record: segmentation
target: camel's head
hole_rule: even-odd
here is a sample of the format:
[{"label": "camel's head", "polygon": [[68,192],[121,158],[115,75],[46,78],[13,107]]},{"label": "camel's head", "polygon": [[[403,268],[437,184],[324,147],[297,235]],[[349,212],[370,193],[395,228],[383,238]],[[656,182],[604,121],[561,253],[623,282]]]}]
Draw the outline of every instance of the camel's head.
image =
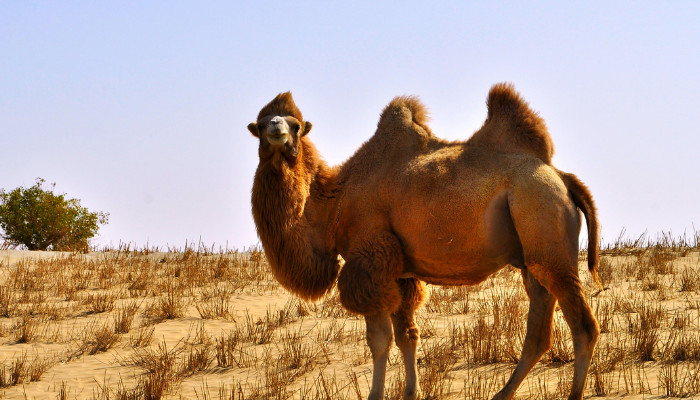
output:
[{"label": "camel's head", "polygon": [[289,160],[295,160],[299,153],[301,138],[309,132],[312,126],[310,122],[304,121],[301,113],[294,103],[290,91],[278,95],[259,112],[257,122],[249,123],[248,128],[251,133],[260,140],[259,153],[261,160],[266,159],[278,154]]}]

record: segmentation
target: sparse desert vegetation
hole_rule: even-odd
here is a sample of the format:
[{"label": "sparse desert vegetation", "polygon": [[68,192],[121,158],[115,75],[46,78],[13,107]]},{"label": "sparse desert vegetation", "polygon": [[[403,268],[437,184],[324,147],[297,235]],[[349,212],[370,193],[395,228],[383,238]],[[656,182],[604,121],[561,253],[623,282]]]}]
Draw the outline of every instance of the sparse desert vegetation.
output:
[{"label": "sparse desert vegetation", "polygon": [[[0,398],[15,399],[362,399],[368,394],[372,371],[371,356],[365,341],[364,320],[344,312],[335,293],[316,303],[301,302],[275,283],[261,251],[242,252],[204,248],[166,251],[122,248],[85,254],[0,251]],[[599,274],[606,290],[599,292],[586,271],[585,253],[580,254],[580,275],[602,331],[587,382],[586,397],[655,398],[700,396],[700,236],[673,238],[619,240],[603,249]],[[419,347],[419,371],[424,399],[488,399],[501,388],[515,366],[522,347],[528,303],[518,270],[508,267],[476,287],[431,287],[431,297],[417,315],[422,338]],[[568,396],[574,354],[569,329],[557,309],[554,327],[554,343],[517,392],[519,399],[556,399]],[[389,361],[386,398],[401,399],[404,379],[400,353],[394,348]]]}]

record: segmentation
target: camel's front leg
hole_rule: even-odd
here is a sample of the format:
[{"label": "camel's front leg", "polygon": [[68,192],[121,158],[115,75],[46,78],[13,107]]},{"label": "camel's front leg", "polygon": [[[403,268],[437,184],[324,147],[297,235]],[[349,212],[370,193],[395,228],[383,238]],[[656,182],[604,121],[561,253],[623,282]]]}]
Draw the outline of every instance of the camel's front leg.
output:
[{"label": "camel's front leg", "polygon": [[417,279],[400,279],[398,282],[402,299],[400,307],[392,316],[396,343],[400,350],[404,359],[406,378],[406,382],[404,392],[404,400],[413,400],[420,399],[420,387],[418,379],[416,353],[419,339],[419,330],[415,322],[415,311],[423,301],[425,296],[425,285]]},{"label": "camel's front leg", "polygon": [[403,255],[399,241],[389,232],[380,232],[357,239],[338,277],[338,286],[340,301],[348,311],[365,316],[367,331],[367,341],[372,353],[374,367],[372,384],[369,400],[378,400],[383,398],[385,376],[389,350],[393,340],[391,314],[397,311],[402,300],[397,280],[403,269]]},{"label": "camel's front leg", "polygon": [[384,398],[384,391],[386,368],[393,337],[391,320],[388,311],[371,316],[365,316],[366,327],[367,329],[366,334],[367,342],[371,352],[373,360],[373,373],[372,384],[368,400],[380,400]]}]

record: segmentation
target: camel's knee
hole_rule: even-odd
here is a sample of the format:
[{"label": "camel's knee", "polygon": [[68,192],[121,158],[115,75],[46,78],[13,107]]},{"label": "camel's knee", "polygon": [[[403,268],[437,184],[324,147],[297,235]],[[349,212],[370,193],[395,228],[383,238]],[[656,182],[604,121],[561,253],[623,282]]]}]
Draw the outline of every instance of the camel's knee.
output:
[{"label": "camel's knee", "polygon": [[582,338],[581,342],[585,344],[589,348],[593,348],[596,344],[598,340],[600,333],[600,328],[597,321],[593,315],[586,313],[581,320],[579,335]]},{"label": "camel's knee", "polygon": [[366,340],[374,359],[376,359],[389,353],[394,338],[391,323],[389,317],[386,313],[379,313],[377,314],[365,317],[366,325]]},{"label": "camel's knee", "polygon": [[413,313],[408,313],[402,312],[403,304],[397,312],[392,315],[395,339],[398,346],[401,347],[405,345],[414,347],[417,345],[420,335],[420,331],[414,319]]},{"label": "camel's knee", "polygon": [[415,325],[407,327],[401,328],[397,326],[394,331],[395,337],[396,342],[398,347],[409,346],[416,347],[420,337],[420,333],[419,328]]},{"label": "camel's knee", "polygon": [[549,350],[550,350],[553,344],[553,337],[551,329],[547,333],[543,332],[542,334],[538,339],[536,343],[536,349],[537,353],[541,356]]},{"label": "camel's knee", "polygon": [[576,352],[590,353],[597,343],[600,333],[600,327],[590,307],[581,294],[576,294],[565,299],[559,301],[564,316],[571,329],[574,345]]},{"label": "camel's knee", "polygon": [[585,342],[595,344],[600,333],[600,329],[592,310],[586,301],[583,292],[580,280],[576,272],[572,272],[568,273],[562,269],[551,268],[547,269],[540,265],[534,265],[532,269],[535,273],[537,279],[557,300],[564,316],[564,317],[571,329],[574,337],[582,336]]},{"label": "camel's knee", "polygon": [[368,330],[366,340],[371,353],[374,359],[383,356],[389,352],[393,343],[393,336],[391,331],[385,332],[378,334],[371,334]]}]

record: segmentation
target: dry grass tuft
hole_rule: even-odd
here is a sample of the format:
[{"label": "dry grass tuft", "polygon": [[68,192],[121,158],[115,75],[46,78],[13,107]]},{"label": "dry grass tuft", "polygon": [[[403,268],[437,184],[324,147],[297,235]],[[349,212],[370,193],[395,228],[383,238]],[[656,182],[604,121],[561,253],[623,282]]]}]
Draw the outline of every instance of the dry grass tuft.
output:
[{"label": "dry grass tuft", "polygon": [[77,335],[76,342],[76,348],[69,354],[68,360],[80,357],[84,355],[93,355],[105,352],[112,348],[119,340],[120,336],[114,332],[114,327],[108,324],[101,324],[93,323],[86,326],[84,330]]},{"label": "dry grass tuft", "polygon": [[25,383],[38,381],[42,376],[56,361],[48,358],[40,358],[36,355],[33,359],[28,358],[26,351],[19,358],[15,359],[8,365],[4,365],[0,367],[0,388],[3,388],[18,385]]},{"label": "dry grass tuft", "polygon": [[116,313],[114,316],[114,333],[119,334],[123,334],[128,333],[131,329],[134,319],[139,308],[139,304],[135,301],[132,301],[125,304],[118,308]]}]

